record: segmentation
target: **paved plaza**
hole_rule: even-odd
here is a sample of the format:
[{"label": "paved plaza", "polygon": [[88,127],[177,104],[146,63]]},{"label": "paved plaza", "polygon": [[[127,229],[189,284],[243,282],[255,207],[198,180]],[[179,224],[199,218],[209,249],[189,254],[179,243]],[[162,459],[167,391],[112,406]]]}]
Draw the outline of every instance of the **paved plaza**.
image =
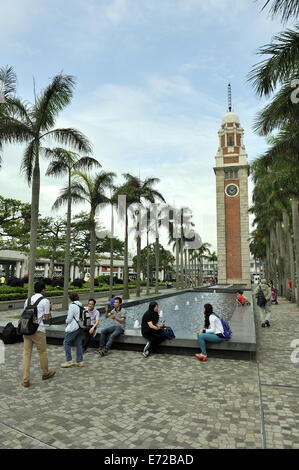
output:
[{"label": "paved plaza", "polygon": [[299,309],[293,304],[279,298],[279,305],[272,306],[271,328],[262,329],[257,321],[257,356],[255,361],[209,358],[204,364],[193,356],[162,355],[158,354],[145,359],[140,352],[112,350],[107,357],[100,358],[93,349],[84,356],[85,368],[60,369],[60,364],[65,361],[64,351],[61,346],[48,345],[49,366],[56,369],[56,377],[47,381],[42,381],[37,350],[32,351],[31,384],[27,390],[21,386],[22,351],[23,343],[5,346],[5,363],[0,366],[0,449],[58,449],[81,448],[114,449],[245,449],[299,448],[299,413],[298,400],[299,382],[298,378],[299,364],[291,361],[291,353],[296,360],[292,341],[299,338]]}]

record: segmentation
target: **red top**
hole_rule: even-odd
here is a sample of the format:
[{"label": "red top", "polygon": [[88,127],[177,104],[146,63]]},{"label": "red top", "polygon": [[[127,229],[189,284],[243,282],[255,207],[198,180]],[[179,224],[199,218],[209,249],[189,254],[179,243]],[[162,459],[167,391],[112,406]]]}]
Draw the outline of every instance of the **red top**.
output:
[{"label": "red top", "polygon": [[289,287],[291,290],[292,286],[292,281],[291,280],[289,281],[288,282]]},{"label": "red top", "polygon": [[238,298],[239,302],[243,305],[245,304],[245,299],[241,294]]}]

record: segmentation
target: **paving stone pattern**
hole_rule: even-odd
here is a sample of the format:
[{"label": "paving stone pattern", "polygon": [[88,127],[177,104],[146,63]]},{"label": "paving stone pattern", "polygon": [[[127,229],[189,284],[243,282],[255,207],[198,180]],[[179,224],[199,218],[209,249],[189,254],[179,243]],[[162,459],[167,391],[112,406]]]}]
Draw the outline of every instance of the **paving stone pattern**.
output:
[{"label": "paving stone pattern", "polygon": [[0,365],[0,449],[81,448],[114,449],[190,449],[299,448],[298,370],[299,364],[291,362],[291,341],[299,337],[299,310],[289,302],[279,299],[279,305],[272,307],[271,327],[263,330],[257,320],[257,332],[258,348],[256,361],[244,361],[210,358],[204,363],[192,356],[152,355],[146,360],[140,352],[113,350],[104,358],[100,358],[93,349],[84,356],[85,368],[60,369],[60,364],[65,361],[64,351],[61,346],[48,345],[49,366],[57,371],[53,379],[42,381],[37,350],[33,350],[31,365],[31,385],[25,390],[21,385],[23,343],[5,346],[5,364]]}]

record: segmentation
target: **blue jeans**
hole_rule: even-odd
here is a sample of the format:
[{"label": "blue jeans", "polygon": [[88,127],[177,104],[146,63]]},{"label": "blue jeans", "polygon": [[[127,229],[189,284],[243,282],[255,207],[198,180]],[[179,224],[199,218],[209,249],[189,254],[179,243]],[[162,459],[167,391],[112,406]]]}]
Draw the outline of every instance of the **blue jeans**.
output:
[{"label": "blue jeans", "polygon": [[82,340],[83,334],[82,329],[79,329],[75,331],[70,333],[66,333],[66,335],[64,339],[64,343],[63,343],[66,354],[66,361],[68,362],[72,360],[71,348],[71,344],[73,341],[76,347],[76,362],[78,363],[83,361],[82,344]]},{"label": "blue jeans", "polygon": [[198,335],[198,340],[201,350],[202,354],[206,356],[207,355],[206,350],[206,341],[211,342],[219,342],[223,341],[223,338],[218,337],[216,334],[212,333],[200,333],[202,334]]},{"label": "blue jeans", "polygon": [[[114,326],[107,327],[102,330],[100,336],[100,349],[103,349],[106,353],[110,349],[112,345],[115,338],[120,335],[124,333],[124,331],[120,326],[112,325]],[[110,335],[108,340],[106,344],[106,342],[107,336]]]}]

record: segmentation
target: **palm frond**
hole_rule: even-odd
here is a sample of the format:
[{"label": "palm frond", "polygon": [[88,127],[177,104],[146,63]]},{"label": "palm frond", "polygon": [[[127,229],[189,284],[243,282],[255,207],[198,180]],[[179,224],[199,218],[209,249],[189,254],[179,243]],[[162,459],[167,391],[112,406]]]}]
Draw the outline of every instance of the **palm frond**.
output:
[{"label": "palm frond", "polygon": [[4,143],[27,143],[31,141],[35,136],[31,128],[24,123],[14,118],[6,116],[2,116],[0,120],[0,145]]},{"label": "palm frond", "polygon": [[274,37],[272,43],[262,46],[258,51],[258,55],[269,56],[271,57],[260,62],[254,66],[248,75],[248,81],[250,81],[258,96],[269,95],[274,91],[276,86],[279,82],[284,83],[291,80],[298,71],[299,29],[297,24],[293,30],[287,30]]},{"label": "palm frond", "polygon": [[262,9],[263,10],[270,5],[271,1],[272,1],[272,4],[270,8],[269,13],[274,17],[280,14],[282,18],[282,23],[286,23],[289,19],[298,17],[299,13],[299,5],[298,0],[271,0],[267,0]]},{"label": "palm frond", "polygon": [[263,136],[270,134],[274,130],[284,125],[293,120],[299,121],[299,107],[292,103],[291,96],[293,89],[290,85],[291,84],[286,82],[272,100],[271,103],[264,107],[257,115],[254,122],[254,131]]},{"label": "palm frond", "polygon": [[73,95],[73,89],[75,84],[75,80],[73,76],[60,74],[55,76],[49,86],[45,90],[41,92],[40,96],[36,98],[36,102],[34,106],[33,113],[35,123],[37,131],[46,131],[54,127],[56,118],[59,112],[63,110],[70,102]]},{"label": "palm frond", "polygon": [[86,157],[82,157],[75,162],[73,168],[75,171],[86,170],[90,170],[93,166],[97,167],[101,167],[101,164],[95,159],[91,157],[85,156]]},{"label": "palm frond", "polygon": [[8,99],[10,95],[14,94],[16,91],[17,77],[13,69],[13,67],[6,65],[8,66],[1,67],[0,70],[0,80],[3,84],[3,89],[4,99],[6,100]]},{"label": "palm frond", "polygon": [[[69,194],[69,189],[70,188],[66,187],[61,190],[59,197],[56,200],[52,207],[52,211],[60,208],[67,203]],[[82,194],[81,190],[82,188],[76,184],[72,184],[71,187],[71,199],[72,203],[82,203],[86,201],[86,200]]]},{"label": "palm frond", "polygon": [[56,142],[65,146],[68,146],[82,153],[86,153],[87,154],[91,153],[92,149],[91,145],[88,139],[84,135],[84,134],[79,131],[75,129],[69,128],[63,129],[57,129],[47,132],[40,137],[41,140],[47,138],[54,139]]},{"label": "palm frond", "polygon": [[34,165],[35,157],[35,142],[36,141],[32,140],[27,147],[24,153],[23,158],[21,165],[21,170],[20,170],[25,176],[28,183],[29,185],[30,183],[32,178],[32,174]]}]

